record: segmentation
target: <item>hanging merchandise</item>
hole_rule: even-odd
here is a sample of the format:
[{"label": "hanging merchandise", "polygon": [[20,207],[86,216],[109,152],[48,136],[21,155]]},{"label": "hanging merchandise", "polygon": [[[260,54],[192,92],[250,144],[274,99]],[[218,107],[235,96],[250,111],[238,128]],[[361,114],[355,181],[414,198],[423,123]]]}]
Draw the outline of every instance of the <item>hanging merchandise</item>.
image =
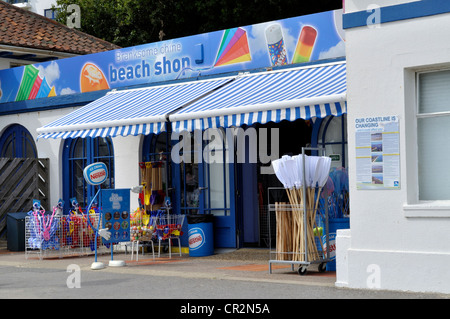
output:
[{"label": "hanging merchandise", "polygon": [[151,182],[152,188],[151,186],[152,191],[151,192],[150,203],[152,206],[157,204],[158,202],[158,174],[159,170],[158,167],[158,163],[153,163],[152,166],[152,184]]},{"label": "hanging merchandise", "polygon": [[[277,227],[276,228],[276,261],[284,260],[306,265],[312,262],[316,262],[327,263],[322,253],[325,251],[322,237],[323,229],[319,228],[316,221],[316,214],[322,189],[327,181],[331,163],[331,158],[324,156],[306,156],[303,149],[302,155],[292,156],[284,156],[278,160],[272,161],[272,166],[277,177],[285,189],[289,200],[289,204],[283,204],[277,203],[275,206]],[[302,267],[302,272],[306,269]]]},{"label": "hanging merchandise", "polygon": [[145,165],[146,169],[145,174],[145,189],[144,196],[146,208],[150,205],[151,192],[152,188],[152,173],[153,173],[152,169],[152,165],[150,162],[146,162]]},{"label": "hanging merchandise", "polygon": [[71,210],[70,210],[69,214],[73,215],[77,215],[82,213],[82,211],[76,198],[75,197],[70,199],[71,206]]},{"label": "hanging merchandise", "polygon": [[163,162],[158,161],[156,162],[143,162],[139,163],[141,174],[141,180],[142,190],[139,196],[140,202],[142,207],[147,211],[155,210],[160,208],[163,203],[165,195],[163,189],[162,178]]},{"label": "hanging merchandise", "polygon": [[139,164],[141,175],[141,185],[142,187],[139,193],[139,206],[142,208],[146,207],[145,206],[145,194],[147,185],[146,184],[146,166],[144,162],[140,162]]}]

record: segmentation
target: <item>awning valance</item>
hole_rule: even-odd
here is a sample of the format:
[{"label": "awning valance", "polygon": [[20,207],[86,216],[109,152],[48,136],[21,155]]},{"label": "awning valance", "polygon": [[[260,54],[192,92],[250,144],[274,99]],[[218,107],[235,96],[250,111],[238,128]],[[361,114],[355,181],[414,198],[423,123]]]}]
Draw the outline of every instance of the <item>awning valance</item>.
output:
[{"label": "awning valance", "polygon": [[309,119],[315,117],[323,118],[329,115],[339,116],[346,113],[346,62],[333,63],[297,68],[243,75],[205,97],[169,116],[174,131],[191,130],[198,129],[203,130],[208,128],[250,125],[256,123],[279,122],[283,120]]},{"label": "awning valance", "polygon": [[222,78],[212,80],[194,81],[178,84],[149,87],[138,89],[115,91],[111,91],[104,96],[70,113],[65,116],[38,129],[39,138],[63,138],[121,136],[158,133],[165,130],[166,115],[192,102],[233,79],[234,78]]}]

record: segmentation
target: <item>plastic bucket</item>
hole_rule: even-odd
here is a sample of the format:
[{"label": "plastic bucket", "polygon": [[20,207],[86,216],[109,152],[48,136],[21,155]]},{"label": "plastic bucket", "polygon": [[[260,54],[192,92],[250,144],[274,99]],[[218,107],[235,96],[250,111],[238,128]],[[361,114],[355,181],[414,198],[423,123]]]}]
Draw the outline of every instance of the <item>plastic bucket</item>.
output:
[{"label": "plastic bucket", "polygon": [[195,215],[187,215],[188,227],[189,252],[189,256],[194,257],[198,257],[209,256],[214,254],[214,244],[213,227],[214,215],[210,214],[197,214]]}]

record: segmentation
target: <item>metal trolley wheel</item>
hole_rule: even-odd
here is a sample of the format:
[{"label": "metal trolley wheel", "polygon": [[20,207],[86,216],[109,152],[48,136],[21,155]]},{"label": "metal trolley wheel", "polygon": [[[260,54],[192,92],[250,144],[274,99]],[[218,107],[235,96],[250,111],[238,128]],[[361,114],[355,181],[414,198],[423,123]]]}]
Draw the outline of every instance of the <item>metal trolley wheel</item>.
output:
[{"label": "metal trolley wheel", "polygon": [[318,270],[321,274],[322,273],[326,271],[326,264],[327,263],[323,262],[319,264]]},{"label": "metal trolley wheel", "polygon": [[[307,272],[307,266],[300,266],[297,271],[299,275],[304,276]],[[323,262],[319,264],[318,269],[319,273],[322,273],[326,271],[326,262]]]},{"label": "metal trolley wheel", "polygon": [[298,269],[298,274],[302,276],[306,274],[307,271],[307,267],[305,266],[300,266]]}]

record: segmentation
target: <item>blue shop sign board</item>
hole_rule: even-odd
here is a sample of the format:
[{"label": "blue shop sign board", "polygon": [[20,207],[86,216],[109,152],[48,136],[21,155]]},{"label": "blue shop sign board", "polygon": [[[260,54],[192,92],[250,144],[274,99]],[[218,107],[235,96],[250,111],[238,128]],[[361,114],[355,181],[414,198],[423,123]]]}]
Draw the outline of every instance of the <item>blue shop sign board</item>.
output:
[{"label": "blue shop sign board", "polygon": [[102,228],[106,228],[111,232],[111,236],[109,240],[102,239],[104,244],[110,243],[126,242],[130,241],[130,189],[101,189],[101,208]]},{"label": "blue shop sign board", "polygon": [[[345,57],[345,45],[342,27],[342,10],[337,10],[219,31],[130,47],[104,52],[13,68],[0,71],[0,103],[6,103],[97,91],[191,78],[293,64]],[[24,108],[23,103],[16,106]]]}]

